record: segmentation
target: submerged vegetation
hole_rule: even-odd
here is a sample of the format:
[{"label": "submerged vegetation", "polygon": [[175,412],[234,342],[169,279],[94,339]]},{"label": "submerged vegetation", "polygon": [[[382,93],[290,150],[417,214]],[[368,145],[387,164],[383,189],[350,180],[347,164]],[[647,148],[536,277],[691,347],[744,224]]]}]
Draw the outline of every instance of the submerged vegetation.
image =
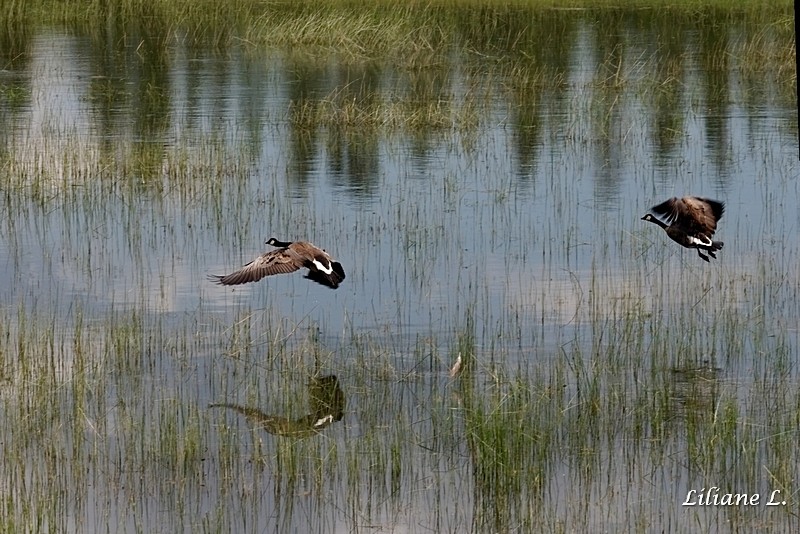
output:
[{"label": "submerged vegetation", "polygon": [[[12,2],[3,2],[0,93],[0,267],[6,279],[0,294],[0,531],[262,532],[384,529],[414,532],[800,530],[800,367],[800,280],[798,276],[795,56],[790,3],[760,2],[634,2],[356,2]],[[334,293],[294,277],[276,277],[236,292],[209,284],[205,275],[252,259],[270,235],[328,243],[348,268],[346,281]],[[725,200],[724,251],[711,266],[670,243],[638,219],[649,205],[672,194],[707,194]],[[689,491],[713,488],[720,493],[780,494],[781,506],[681,506]]]}]

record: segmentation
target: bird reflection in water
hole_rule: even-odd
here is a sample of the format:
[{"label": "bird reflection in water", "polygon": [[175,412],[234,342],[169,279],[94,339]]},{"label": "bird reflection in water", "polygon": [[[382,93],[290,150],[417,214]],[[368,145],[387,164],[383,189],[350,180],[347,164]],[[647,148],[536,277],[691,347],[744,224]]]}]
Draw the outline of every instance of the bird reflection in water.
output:
[{"label": "bird reflection in water", "polygon": [[309,407],[310,413],[294,420],[278,415],[269,415],[256,408],[227,403],[217,403],[209,405],[209,407],[229,408],[240,413],[248,418],[258,428],[262,428],[272,434],[300,438],[308,437],[316,434],[333,423],[339,421],[343,418],[345,406],[345,397],[335,374],[319,377],[312,377],[309,383]]}]

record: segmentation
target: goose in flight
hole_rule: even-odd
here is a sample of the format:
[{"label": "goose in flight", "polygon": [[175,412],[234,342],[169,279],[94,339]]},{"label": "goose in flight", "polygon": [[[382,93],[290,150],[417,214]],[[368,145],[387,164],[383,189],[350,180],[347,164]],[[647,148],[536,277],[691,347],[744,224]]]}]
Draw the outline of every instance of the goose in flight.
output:
[{"label": "goose in flight", "polygon": [[716,258],[715,253],[723,247],[723,241],[713,241],[712,237],[716,230],[718,221],[723,215],[725,206],[723,202],[701,197],[686,196],[681,198],[674,197],[651,208],[651,212],[643,216],[642,220],[654,223],[663,228],[672,240],[687,248],[695,248],[702,259],[709,263],[709,258],[702,251],[706,251],[711,258]]},{"label": "goose in flight", "polygon": [[309,269],[305,278],[334,289],[345,279],[345,273],[340,263],[336,261],[325,251],[306,241],[284,242],[280,241],[275,238],[271,238],[265,243],[277,248],[261,255],[235,272],[225,275],[212,275],[208,278],[221,285],[234,285],[257,281],[267,276],[294,272],[302,268]]}]

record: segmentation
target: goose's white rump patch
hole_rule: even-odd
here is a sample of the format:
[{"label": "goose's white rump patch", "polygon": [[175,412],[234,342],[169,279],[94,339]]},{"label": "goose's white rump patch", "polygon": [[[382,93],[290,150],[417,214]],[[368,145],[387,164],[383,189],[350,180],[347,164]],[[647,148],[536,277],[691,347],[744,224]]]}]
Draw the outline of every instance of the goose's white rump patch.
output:
[{"label": "goose's white rump patch", "polygon": [[334,420],[333,415],[329,414],[319,419],[313,424],[313,428],[317,428],[325,424],[330,423]]},{"label": "goose's white rump patch", "polygon": [[325,266],[325,265],[320,262],[316,259],[313,259],[312,262],[318,269],[326,274],[332,274],[333,270],[332,265]]},{"label": "goose's white rump patch", "polygon": [[689,241],[692,243],[705,246],[710,246],[712,245],[712,241],[708,238],[704,241],[701,239],[694,236],[689,236]]}]

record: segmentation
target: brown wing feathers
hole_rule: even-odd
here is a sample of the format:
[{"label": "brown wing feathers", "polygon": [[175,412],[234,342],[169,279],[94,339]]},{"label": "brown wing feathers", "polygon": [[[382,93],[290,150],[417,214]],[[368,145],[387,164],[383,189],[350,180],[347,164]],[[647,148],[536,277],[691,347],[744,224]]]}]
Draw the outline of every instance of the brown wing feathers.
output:
[{"label": "brown wing feathers", "polygon": [[289,257],[281,250],[276,250],[264,254],[260,256],[240,269],[230,274],[222,276],[218,275],[214,275],[212,279],[223,285],[233,285],[257,281],[269,275],[289,273],[298,270],[301,266],[296,263],[293,258]]},{"label": "brown wing feathers", "polygon": [[692,233],[700,233],[709,237],[715,232],[718,220],[724,212],[724,203],[706,198],[686,196],[682,198],[674,197],[658,205],[652,207],[651,211],[662,216],[671,225],[675,225]]}]

